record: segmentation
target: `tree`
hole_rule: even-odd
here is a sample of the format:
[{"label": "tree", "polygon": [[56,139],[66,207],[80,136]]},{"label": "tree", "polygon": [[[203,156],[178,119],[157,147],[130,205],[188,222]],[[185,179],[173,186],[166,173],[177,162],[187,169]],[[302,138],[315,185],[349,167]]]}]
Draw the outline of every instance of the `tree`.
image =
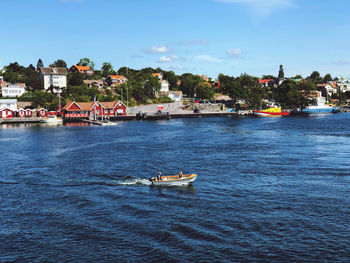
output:
[{"label": "tree", "polygon": [[44,66],[43,62],[41,58],[40,57],[37,63],[36,69],[39,71],[41,67],[45,67]]},{"label": "tree", "polygon": [[195,89],[202,80],[200,76],[194,75],[190,73],[184,73],[180,78],[181,82],[180,89],[183,93],[187,94],[187,96],[192,97],[194,96],[195,90]]},{"label": "tree", "polygon": [[327,82],[332,81],[332,76],[330,74],[326,74],[323,79],[323,82]]},{"label": "tree", "polygon": [[196,94],[196,97],[202,99],[209,99],[209,100],[213,98],[215,91],[213,87],[207,82],[202,82],[198,84],[195,90]]},{"label": "tree", "polygon": [[260,108],[262,99],[263,99],[265,94],[264,90],[259,83],[257,78],[250,76],[246,74],[242,74],[241,76],[237,78],[237,80],[244,89],[246,103],[248,104],[250,108]]},{"label": "tree", "polygon": [[316,87],[315,83],[310,80],[302,80],[296,84],[298,92],[299,100],[299,104],[298,106],[303,109],[304,108],[314,101],[314,99],[310,99],[314,97],[316,89]]},{"label": "tree", "polygon": [[316,84],[318,84],[322,82],[323,80],[319,72],[317,71],[313,71],[309,77],[306,79],[308,79],[315,83]]},{"label": "tree", "polygon": [[170,90],[177,90],[178,88],[178,79],[174,72],[172,71],[165,71],[163,75],[163,79],[167,80],[169,84],[170,88]]},{"label": "tree", "polygon": [[77,64],[77,65],[82,66],[88,66],[92,69],[94,69],[95,65],[93,61],[92,61],[88,58],[82,58]]},{"label": "tree", "polygon": [[223,93],[229,95],[234,102],[235,104],[237,101],[237,100],[245,97],[245,92],[242,85],[240,83],[238,78],[236,79],[233,77],[221,74],[220,74],[218,78],[220,82],[220,86]]},{"label": "tree", "polygon": [[280,65],[280,67],[278,77],[279,79],[283,79],[285,77],[283,67],[283,65]]},{"label": "tree", "polygon": [[74,73],[69,73],[67,78],[68,80],[68,85],[75,86],[79,86],[83,84],[83,82],[84,78],[82,74],[78,72],[72,72]]},{"label": "tree", "polygon": [[149,80],[145,81],[144,86],[145,94],[148,100],[148,98],[152,98],[151,99],[155,98],[155,93],[156,95],[159,91],[161,87],[161,85],[158,78],[156,77],[151,77]]},{"label": "tree", "polygon": [[51,67],[62,67],[67,68],[67,64],[64,60],[60,59],[58,59],[58,60],[54,62],[54,63],[49,66]]},{"label": "tree", "polygon": [[116,73],[113,68],[111,64],[112,63],[106,62],[104,62],[101,68],[101,73],[103,77],[107,77],[107,76],[116,74]]},{"label": "tree", "polygon": [[262,75],[262,79],[276,79],[276,77],[272,75]]}]

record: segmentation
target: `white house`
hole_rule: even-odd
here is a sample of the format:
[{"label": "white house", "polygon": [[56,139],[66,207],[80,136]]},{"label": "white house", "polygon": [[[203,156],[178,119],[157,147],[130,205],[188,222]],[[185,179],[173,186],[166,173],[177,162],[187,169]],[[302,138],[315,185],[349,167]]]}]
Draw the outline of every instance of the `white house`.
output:
[{"label": "white house", "polygon": [[[60,88],[61,90],[63,87],[67,87],[67,75],[68,73],[66,68],[62,67],[51,67],[47,68],[41,67],[40,70],[40,75],[42,79],[44,88],[44,90],[48,90],[51,86]],[[54,92],[60,92],[60,90],[54,89]]]},{"label": "white house", "polygon": [[182,91],[170,91],[168,95],[169,98],[176,102],[182,101],[183,97],[183,95]]},{"label": "white house", "polygon": [[15,112],[17,111],[17,99],[0,99],[0,109],[5,108],[9,109]]},{"label": "white house", "polygon": [[347,78],[343,77],[340,77],[339,81],[337,83],[339,87],[341,92],[345,92],[350,91],[350,82]]},{"label": "white house", "polygon": [[160,92],[169,92],[169,85],[168,81],[164,80],[162,80],[161,83],[161,87],[159,91]]},{"label": "white house", "polygon": [[3,82],[1,83],[2,91],[2,96],[5,97],[17,97],[21,96],[26,92],[24,83],[19,83],[13,84],[5,82]]}]

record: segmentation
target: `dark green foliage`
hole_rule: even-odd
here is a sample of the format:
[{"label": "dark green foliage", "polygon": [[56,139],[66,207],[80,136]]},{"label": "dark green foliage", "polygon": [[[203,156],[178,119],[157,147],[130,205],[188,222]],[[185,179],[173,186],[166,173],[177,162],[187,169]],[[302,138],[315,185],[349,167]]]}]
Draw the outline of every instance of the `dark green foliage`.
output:
[{"label": "dark green foliage", "polygon": [[323,82],[327,83],[328,82],[333,80],[331,75],[330,74],[326,74],[323,79]]},{"label": "dark green foliage", "polygon": [[54,63],[49,66],[51,67],[63,67],[67,68],[67,64],[64,60],[60,59],[58,59],[58,60],[54,62]]},{"label": "dark green foliage", "polygon": [[192,73],[186,73],[182,75],[181,74],[180,81],[181,79],[181,84],[179,88],[181,91],[189,97],[194,97],[195,91],[195,89],[198,85],[200,83],[203,81],[200,76],[191,74]]},{"label": "dark green foliage", "polygon": [[45,67],[44,66],[43,62],[41,58],[39,58],[37,64],[36,70],[39,71],[41,67]]},{"label": "dark green foliage", "polygon": [[280,65],[280,67],[278,77],[279,79],[283,79],[285,77],[283,67],[283,65]]},{"label": "dark green foliage", "polygon": [[83,74],[82,74],[78,72],[72,72],[74,73],[69,73],[67,77],[68,85],[73,86],[79,86],[83,84],[84,77]]},{"label": "dark green foliage", "polygon": [[106,62],[104,62],[101,68],[101,75],[104,77],[106,77],[110,75],[115,75],[116,73],[113,68],[111,64],[112,63]]},{"label": "dark green foliage", "polygon": [[93,70],[95,66],[94,62],[92,61],[88,58],[82,58],[77,64],[77,65],[82,66],[88,66]]},{"label": "dark green foliage", "polygon": [[177,77],[173,71],[167,71],[163,73],[163,79],[167,80],[169,84],[169,89],[172,90],[178,90],[178,86],[177,81],[178,83],[178,79]]},{"label": "dark green foliage", "polygon": [[196,88],[196,97],[202,99],[206,99],[211,100],[213,97],[215,92],[214,88],[208,83],[206,82],[202,82],[198,84]]},{"label": "dark green foliage", "polygon": [[307,79],[311,81],[316,84],[319,84],[323,82],[323,79],[318,71],[313,71],[309,77]]}]

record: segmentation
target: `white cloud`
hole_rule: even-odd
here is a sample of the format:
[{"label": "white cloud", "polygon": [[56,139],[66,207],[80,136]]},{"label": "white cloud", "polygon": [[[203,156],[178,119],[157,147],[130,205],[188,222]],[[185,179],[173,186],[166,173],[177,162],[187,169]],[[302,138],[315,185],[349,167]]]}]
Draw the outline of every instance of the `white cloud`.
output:
[{"label": "white cloud", "polygon": [[158,61],[159,62],[167,63],[169,62],[173,62],[175,60],[179,59],[179,57],[175,55],[171,56],[161,56]]},{"label": "white cloud", "polygon": [[168,52],[168,48],[165,46],[154,46],[149,49],[146,49],[142,51],[145,53],[149,53],[147,54],[156,53],[166,53]]},{"label": "white cloud", "polygon": [[252,13],[255,19],[260,20],[261,20],[267,17],[272,14],[284,9],[288,9],[294,7],[295,7],[294,0],[212,0],[215,2],[227,3],[232,4],[240,4],[248,6],[248,7]]},{"label": "white cloud", "polygon": [[240,48],[235,48],[237,49],[229,49],[226,51],[226,55],[230,58],[237,59],[241,54],[242,56],[243,52]]},{"label": "white cloud", "polygon": [[213,56],[204,54],[205,55],[200,55],[193,57],[196,59],[207,61],[212,62],[220,62],[222,61],[218,58],[214,57]]}]

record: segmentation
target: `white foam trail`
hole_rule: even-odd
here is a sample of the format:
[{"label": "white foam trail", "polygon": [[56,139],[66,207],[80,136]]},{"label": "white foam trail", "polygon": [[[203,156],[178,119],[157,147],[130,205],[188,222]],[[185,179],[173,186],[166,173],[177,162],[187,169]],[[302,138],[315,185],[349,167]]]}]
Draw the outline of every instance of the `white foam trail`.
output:
[{"label": "white foam trail", "polygon": [[118,180],[112,182],[116,184],[119,185],[151,185],[151,183],[148,179],[136,178],[132,178],[134,179]]}]

